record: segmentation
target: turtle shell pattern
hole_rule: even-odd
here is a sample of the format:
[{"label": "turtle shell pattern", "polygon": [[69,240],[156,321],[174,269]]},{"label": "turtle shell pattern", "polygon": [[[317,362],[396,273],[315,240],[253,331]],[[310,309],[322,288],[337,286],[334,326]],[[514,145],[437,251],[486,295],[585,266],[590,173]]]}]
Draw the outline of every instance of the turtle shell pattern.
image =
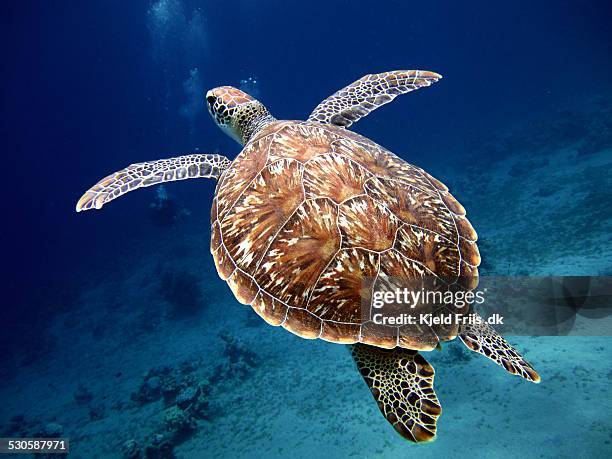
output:
[{"label": "turtle shell pattern", "polygon": [[[411,278],[434,275],[449,279],[475,281],[480,258],[475,242],[478,237],[465,216],[465,210],[439,181],[363,136],[335,126],[295,121],[272,122],[250,140],[218,182],[211,214],[211,249],[220,278],[226,280],[238,301],[249,305],[271,325],[280,326],[304,338],[320,338],[328,341],[347,344],[359,342],[386,348],[433,349],[442,338],[432,332],[430,338],[424,339],[401,327],[382,326],[362,319],[362,301],[370,295],[372,286],[364,287],[364,279]],[[454,339],[457,330],[452,330],[444,339]]]}]

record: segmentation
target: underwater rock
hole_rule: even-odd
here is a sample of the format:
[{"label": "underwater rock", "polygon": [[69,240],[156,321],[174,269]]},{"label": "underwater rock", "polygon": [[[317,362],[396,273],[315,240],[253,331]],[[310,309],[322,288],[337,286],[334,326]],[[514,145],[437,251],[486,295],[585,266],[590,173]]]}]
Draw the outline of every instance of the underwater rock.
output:
[{"label": "underwater rock", "polygon": [[201,365],[201,361],[193,360],[187,360],[182,362],[179,366],[179,371],[184,374],[192,373],[193,372],[198,369]]},{"label": "underwater rock", "polygon": [[150,443],[145,446],[144,451],[144,457],[147,459],[169,459],[174,457],[173,450],[174,445],[171,438],[167,435],[157,433],[153,435]]},{"label": "underwater rock", "polygon": [[160,377],[156,376],[152,376],[145,381],[146,389],[151,392],[154,393],[161,393],[161,387],[162,385]]},{"label": "underwater rock", "polygon": [[253,368],[259,364],[259,358],[256,353],[247,348],[241,341],[227,333],[221,333],[219,336],[224,343],[224,348],[223,355],[229,359],[230,363],[236,363],[243,361]]},{"label": "underwater rock", "polygon": [[100,403],[96,404],[90,405],[89,410],[89,417],[91,421],[94,421],[102,419],[105,417],[105,406],[103,403]]},{"label": "underwater rock", "polygon": [[93,394],[83,384],[79,384],[74,394],[74,399],[78,405],[85,405],[89,403],[93,398]]},{"label": "underwater rock", "polygon": [[211,387],[208,380],[204,380],[198,385],[185,387],[177,396],[175,400],[175,405],[186,412],[195,419],[205,419],[210,420],[212,417],[209,400],[209,396],[211,392]]},{"label": "underwater rock", "polygon": [[137,392],[131,394],[131,399],[137,402],[142,405],[148,403],[153,402],[161,398],[162,394],[162,383],[160,377],[156,376],[151,376],[146,378],[140,386]]},{"label": "underwater rock", "polygon": [[122,450],[122,459],[139,459],[141,456],[141,451],[137,442],[133,439],[130,439],[123,443],[121,450]]},{"label": "underwater rock", "polygon": [[162,381],[162,393],[165,403],[171,403],[171,402],[182,387],[180,383],[175,374],[168,374]]},{"label": "underwater rock", "polygon": [[149,444],[145,446],[145,458],[170,458],[174,457],[173,452],[174,447],[184,441],[192,435],[196,428],[196,422],[192,416],[175,405],[164,410],[164,433],[154,433]]},{"label": "underwater rock", "polygon": [[249,377],[253,371],[259,364],[260,359],[256,354],[234,337],[226,333],[220,333],[220,337],[224,343],[224,350],[223,354],[227,359],[216,367],[210,379],[211,383],[215,384],[226,379],[243,380]]},{"label": "underwater rock", "polygon": [[196,419],[207,420],[211,420],[213,417],[213,413],[218,411],[212,410],[209,402],[210,386],[208,382],[201,384],[199,393],[197,398],[193,402],[189,408],[189,413]]},{"label": "underwater rock", "polygon": [[43,433],[45,437],[54,438],[58,438],[62,436],[63,431],[63,427],[61,424],[54,422],[50,422],[45,425],[42,433]]},{"label": "underwater rock", "polygon": [[153,392],[160,392],[161,390],[161,379],[157,376],[153,376],[146,380],[147,389]]}]

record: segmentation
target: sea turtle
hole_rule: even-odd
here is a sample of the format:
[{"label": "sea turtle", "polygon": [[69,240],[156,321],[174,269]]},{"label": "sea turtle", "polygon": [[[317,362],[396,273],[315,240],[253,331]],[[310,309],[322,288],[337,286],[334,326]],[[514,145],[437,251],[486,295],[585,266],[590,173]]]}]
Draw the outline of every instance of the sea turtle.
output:
[{"label": "sea turtle", "polygon": [[376,325],[367,313],[377,281],[388,278],[412,279],[431,275],[464,290],[473,289],[477,282],[480,257],[476,244],[477,236],[460,205],[441,182],[372,141],[347,129],[355,122],[400,95],[435,83],[442,77],[434,72],[411,70],[367,75],[322,101],[305,121],[278,121],[262,104],[239,89],[223,85],[206,93],[207,106],[217,125],[244,147],[233,161],[221,155],[196,153],[174,158],[134,164],[101,180],[79,199],[76,211],[99,208],[129,191],[165,182],[193,178],[218,178],[211,214],[211,251],[219,276],[228,283],[238,302],[251,306],[268,324],[282,327],[299,336],[349,345],[353,358],[385,417],[402,436],[416,443],[434,440],[441,407],[433,388],[434,370],[419,351],[429,351],[458,335],[465,345],[513,373],[537,383],[540,375],[488,324],[477,321],[441,329],[409,326]]}]

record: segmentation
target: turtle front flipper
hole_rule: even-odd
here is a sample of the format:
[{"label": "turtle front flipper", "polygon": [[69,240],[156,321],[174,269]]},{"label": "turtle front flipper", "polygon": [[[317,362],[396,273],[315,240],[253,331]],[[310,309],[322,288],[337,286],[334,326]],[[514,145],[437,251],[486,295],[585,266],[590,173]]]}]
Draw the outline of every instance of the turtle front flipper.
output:
[{"label": "turtle front flipper", "polygon": [[369,74],[340,90],[320,103],[309,116],[308,121],[326,124],[332,124],[343,127],[348,127],[377,108],[392,101],[396,96],[429,86],[443,77],[435,72],[415,70],[400,70],[376,74]]},{"label": "turtle front flipper", "polygon": [[76,206],[76,212],[92,209],[99,209],[104,205],[124,194],[139,188],[160,184],[164,182],[182,180],[192,178],[211,178],[218,179],[223,172],[230,166],[231,162],[228,158],[217,154],[205,154],[195,153],[188,155],[172,158],[133,164],[104,178],[86,192],[79,200]]},{"label": "turtle front flipper", "polygon": [[471,323],[464,326],[460,332],[459,335],[464,344],[470,349],[483,355],[499,365],[504,367],[509,373],[521,376],[525,379],[538,384],[541,380],[539,375],[529,363],[494,329],[482,319],[477,323]]},{"label": "turtle front flipper", "polygon": [[351,345],[351,352],[359,370],[378,404],[379,408],[390,424],[405,438],[414,442],[429,442],[436,438],[436,422],[441,413],[441,407],[433,388],[434,376],[434,368],[416,351],[401,348],[389,349],[384,349],[362,344]]}]

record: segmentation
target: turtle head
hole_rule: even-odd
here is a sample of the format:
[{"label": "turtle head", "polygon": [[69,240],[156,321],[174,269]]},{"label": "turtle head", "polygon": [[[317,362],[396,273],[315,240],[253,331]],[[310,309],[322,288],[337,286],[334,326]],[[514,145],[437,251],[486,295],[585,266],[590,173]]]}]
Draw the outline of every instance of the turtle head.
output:
[{"label": "turtle head", "polygon": [[267,124],[275,120],[263,104],[244,92],[236,88],[229,86],[223,86],[212,89],[206,93],[206,100],[209,112],[219,127],[231,137],[243,145],[259,130]]}]

